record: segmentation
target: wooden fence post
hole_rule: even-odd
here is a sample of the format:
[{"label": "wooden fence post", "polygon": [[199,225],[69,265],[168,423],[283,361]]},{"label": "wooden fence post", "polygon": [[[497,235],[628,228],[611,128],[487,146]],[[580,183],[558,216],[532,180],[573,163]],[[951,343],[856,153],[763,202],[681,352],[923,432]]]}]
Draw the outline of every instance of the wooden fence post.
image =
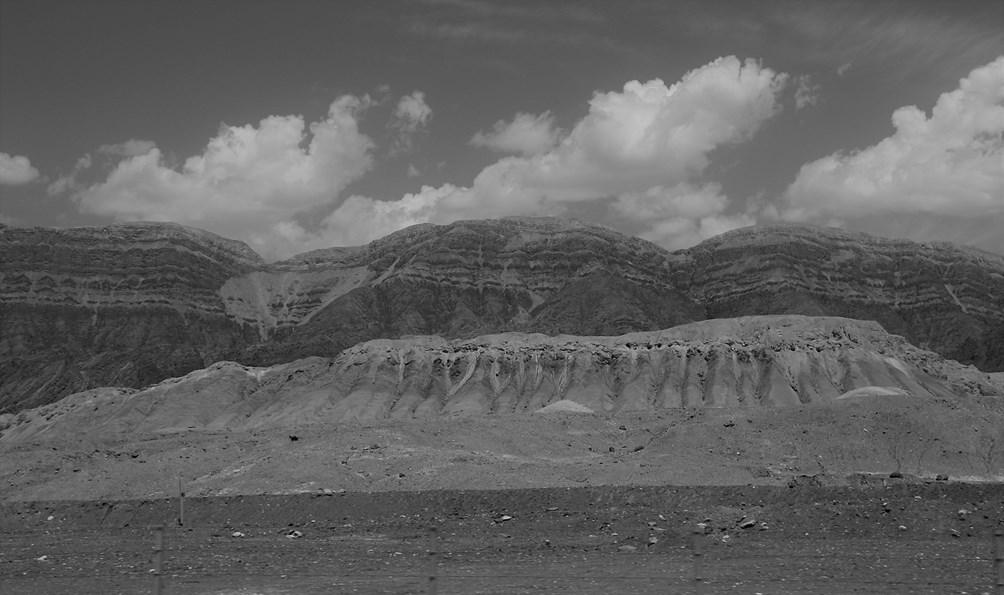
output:
[{"label": "wooden fence post", "polygon": [[161,595],[163,591],[163,533],[164,529],[161,525],[154,528],[155,535],[154,554],[154,591],[155,595]]},{"label": "wooden fence post", "polygon": [[438,530],[436,526],[430,527],[429,546],[429,552],[430,564],[428,580],[426,592],[427,595],[437,595],[438,591],[438,575],[439,557]]},{"label": "wooden fence post", "polygon": [[704,531],[702,527],[694,527],[692,534],[693,579],[694,585],[694,594],[701,595],[705,592],[704,587],[705,580],[703,568],[703,559],[704,553],[702,549],[702,542],[704,535]]},{"label": "wooden fence post", "polygon": [[1004,530],[997,528],[994,532],[994,563],[995,585],[995,595],[1004,595]]}]

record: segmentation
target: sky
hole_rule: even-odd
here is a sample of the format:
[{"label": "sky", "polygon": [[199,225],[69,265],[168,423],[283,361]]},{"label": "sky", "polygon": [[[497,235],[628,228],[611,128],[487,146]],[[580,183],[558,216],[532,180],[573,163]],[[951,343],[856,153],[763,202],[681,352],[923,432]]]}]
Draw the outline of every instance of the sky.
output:
[{"label": "sky", "polygon": [[493,217],[558,215],[593,221],[677,250],[739,226],[788,222],[835,226],[918,241],[953,241],[1004,254],[1004,3],[997,0],[915,1],[706,1],[282,0],[0,0],[0,224],[65,227],[143,220],[176,222],[244,241],[269,261],[317,248],[362,244],[412,224]]}]

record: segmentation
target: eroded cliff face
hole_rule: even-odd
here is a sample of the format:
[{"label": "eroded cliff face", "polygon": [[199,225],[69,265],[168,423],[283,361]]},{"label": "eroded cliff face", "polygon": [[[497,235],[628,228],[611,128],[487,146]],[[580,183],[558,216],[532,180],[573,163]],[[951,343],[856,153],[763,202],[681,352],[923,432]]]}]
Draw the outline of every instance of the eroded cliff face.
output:
[{"label": "eroded cliff face", "polygon": [[[274,264],[261,273],[271,284],[282,285],[281,279],[298,279],[265,299],[274,304],[267,320],[258,326],[271,340],[252,347],[242,362],[261,365],[312,355],[331,356],[356,343],[375,338],[422,334],[462,337],[505,331],[535,331],[547,333],[609,334],[658,329],[705,318],[705,309],[675,287],[672,255],[655,245],[600,226],[553,218],[520,218],[418,226],[401,231],[361,248],[318,251]],[[237,297],[236,292],[226,295],[231,304],[248,304],[258,298]],[[246,284],[258,272],[239,282]]]},{"label": "eroded cliff face", "polygon": [[804,226],[767,226],[732,231],[678,253],[688,260],[684,268],[692,272],[683,289],[706,307],[709,318],[765,314],[796,314],[842,316],[879,322],[885,329],[950,358],[988,370],[1004,370],[1004,257],[951,244],[926,244],[886,239],[842,230]]},{"label": "eroded cliff face", "polygon": [[607,335],[656,330],[705,319],[760,314],[830,315],[878,321],[885,329],[944,355],[989,371],[1004,370],[1004,257],[953,246],[894,241],[839,230],[796,226],[761,227],[734,231],[677,253],[600,226],[553,218],[518,218],[415,226],[361,247],[325,249],[266,265],[243,244],[177,225],[139,224],[70,230],[0,228],[0,413],[51,402],[72,392],[103,385],[139,387],[228,358],[250,366],[266,366],[311,356],[332,357],[361,341],[416,335],[438,335],[451,339],[503,332],[538,332],[546,334]]},{"label": "eroded cliff face", "polygon": [[246,245],[182,226],[140,223],[98,228],[54,229],[0,227],[0,411],[12,411],[47,403],[72,392],[105,385],[141,386],[196,369],[218,360],[236,357],[255,335],[228,315],[216,291],[229,278],[253,270],[263,263]]},{"label": "eroded cliff face", "polygon": [[675,409],[796,407],[864,397],[903,396],[954,403],[969,396],[1004,395],[1004,389],[995,378],[913,346],[900,337],[887,334],[877,323],[825,317],[769,316],[705,321],[662,331],[607,337],[582,337],[511,333],[456,340],[427,336],[365,342],[344,351],[335,359],[311,358],[267,368],[251,368],[226,361],[140,391],[101,389],[74,395],[57,403],[18,414],[2,438],[8,441],[88,435],[104,438],[201,429],[251,429],[363,419],[418,418],[450,414],[515,414],[535,412],[553,403],[571,401],[598,413]]}]

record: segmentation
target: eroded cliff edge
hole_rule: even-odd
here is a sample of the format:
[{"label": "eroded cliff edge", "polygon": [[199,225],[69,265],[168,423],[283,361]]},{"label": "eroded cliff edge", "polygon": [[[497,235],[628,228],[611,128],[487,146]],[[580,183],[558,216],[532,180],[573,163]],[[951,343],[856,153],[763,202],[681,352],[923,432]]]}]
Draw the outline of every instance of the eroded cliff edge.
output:
[{"label": "eroded cliff edge", "polygon": [[1004,370],[1004,257],[956,246],[888,240],[841,230],[800,226],[769,226],[733,231],[677,253],[601,226],[554,218],[520,218],[415,226],[361,247],[324,249],[267,265],[244,245],[199,231],[168,224],[138,224],[69,230],[0,228],[0,412],[16,412],[91,387],[117,385],[137,388],[223,360],[261,367],[311,356],[332,357],[361,341],[421,334],[460,339],[501,332],[533,332],[592,336],[656,330],[705,319],[762,314],[830,315],[877,321],[886,329],[945,356],[990,371]]},{"label": "eroded cliff edge", "polygon": [[374,340],[345,350],[336,359],[310,358],[266,368],[251,368],[227,361],[141,390],[99,389],[73,395],[54,404],[20,413],[3,433],[3,441],[90,437],[104,440],[197,430],[258,429],[355,420],[427,418],[451,414],[516,414],[533,412],[559,401],[572,401],[599,413],[719,408],[771,409],[823,404],[859,397],[907,396],[926,403],[938,402],[952,405],[970,397],[1004,396],[1004,387],[992,376],[913,346],[900,337],[886,333],[877,323],[829,317],[767,316],[703,321],[666,330],[609,337],[581,337],[510,333],[454,341],[432,336]]}]

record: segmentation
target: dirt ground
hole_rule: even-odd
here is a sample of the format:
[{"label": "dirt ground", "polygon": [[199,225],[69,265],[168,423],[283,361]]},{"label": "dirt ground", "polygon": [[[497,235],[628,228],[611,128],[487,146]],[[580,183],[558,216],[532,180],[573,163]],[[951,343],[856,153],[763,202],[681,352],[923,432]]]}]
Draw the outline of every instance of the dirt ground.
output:
[{"label": "dirt ground", "polygon": [[824,487],[807,480],[787,486],[688,487],[665,486],[550,488],[546,489],[399,491],[186,498],[184,526],[177,526],[178,500],[15,502],[2,505],[0,527],[0,592],[6,594],[109,593],[153,593],[152,552],[155,525],[164,524],[165,560],[164,593],[236,595],[302,593],[425,593],[434,566],[438,593],[695,593],[692,530],[702,522],[703,593],[795,594],[810,593],[990,593],[993,585],[993,530],[1004,527],[1004,485],[950,482],[906,483],[865,487]]}]

